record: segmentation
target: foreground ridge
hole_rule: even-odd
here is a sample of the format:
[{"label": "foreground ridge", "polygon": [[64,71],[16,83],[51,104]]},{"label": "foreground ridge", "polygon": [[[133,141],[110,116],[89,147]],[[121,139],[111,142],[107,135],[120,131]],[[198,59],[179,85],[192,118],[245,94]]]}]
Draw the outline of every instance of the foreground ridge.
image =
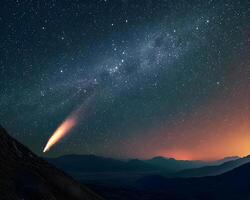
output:
[{"label": "foreground ridge", "polygon": [[0,126],[0,144],[1,148],[0,155],[0,193],[1,199],[16,200],[24,199],[29,200],[39,199],[54,200],[58,199],[61,200],[102,200],[102,198],[87,188],[79,184],[70,177],[49,164],[44,160],[33,153],[26,147],[10,136],[8,134],[4,128]]}]

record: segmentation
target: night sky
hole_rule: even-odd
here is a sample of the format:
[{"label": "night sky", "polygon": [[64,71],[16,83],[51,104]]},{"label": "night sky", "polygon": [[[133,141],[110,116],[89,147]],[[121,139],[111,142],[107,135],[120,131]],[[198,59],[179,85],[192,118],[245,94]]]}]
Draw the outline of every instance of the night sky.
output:
[{"label": "night sky", "polygon": [[[250,36],[250,3],[246,0],[236,1],[213,0],[207,1],[143,0],[50,0],[37,1],[27,0],[18,0],[14,1],[1,1],[0,18],[0,122],[9,132],[13,136],[40,155],[53,156],[75,153],[80,154],[94,154],[122,158],[134,157],[147,158],[160,155],[180,159],[215,159],[227,156],[242,156],[250,154]],[[73,116],[77,122],[70,132],[46,154],[41,153],[49,138],[61,123]]]}]

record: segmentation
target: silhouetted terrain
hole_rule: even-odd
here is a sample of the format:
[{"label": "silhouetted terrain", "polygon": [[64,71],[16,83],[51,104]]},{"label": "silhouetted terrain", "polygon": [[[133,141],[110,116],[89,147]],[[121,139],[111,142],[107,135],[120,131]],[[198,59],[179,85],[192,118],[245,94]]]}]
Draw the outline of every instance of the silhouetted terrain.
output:
[{"label": "silhouetted terrain", "polygon": [[231,157],[216,161],[208,162],[201,161],[177,160],[173,158],[155,157],[151,159],[147,160],[132,159],[127,161],[108,158],[103,157],[94,155],[77,155],[71,154],[73,155],[67,155],[55,158],[46,158],[46,160],[60,169],[71,173],[74,172],[80,173],[93,172],[116,172],[129,171],[129,172],[133,171],[137,172],[146,171],[162,172],[166,174],[171,174],[181,170],[193,168],[198,168],[203,166],[220,164],[228,160],[232,160],[238,157]]},{"label": "silhouetted terrain", "polygon": [[100,200],[103,199],[88,189],[84,187],[62,172],[58,170],[34,154],[27,148],[8,135],[6,131],[0,126],[0,144],[1,148],[0,155],[0,199],[3,200],[64,200]]},{"label": "silhouetted terrain", "polygon": [[166,158],[162,157],[158,156],[160,157],[155,157],[151,159],[147,160],[145,160],[145,162],[150,164],[153,166],[166,170],[166,171],[171,173],[185,169],[194,168],[195,168],[207,165],[212,163],[205,162],[197,160],[198,161],[181,160],[177,160],[173,158]]},{"label": "silhouetted terrain", "polygon": [[217,166],[205,166],[200,168],[192,169],[186,169],[182,171],[176,173],[175,176],[180,177],[196,177],[211,176],[218,175],[231,170],[246,163],[250,162],[250,155],[243,158],[241,158],[234,160],[229,161]]},{"label": "silhouetted terrain", "polygon": [[46,158],[48,162],[49,162],[58,168],[68,173],[77,180],[87,184],[117,185],[121,186],[126,185],[130,185],[134,183],[138,179],[147,175],[153,174],[157,174],[161,173],[159,168],[140,160],[135,159],[127,161],[118,160],[110,158],[105,158],[100,156],[90,155],[68,155],[55,158]]},{"label": "silhouetted terrain", "polygon": [[180,160],[176,160],[172,158],[157,157],[147,160],[140,160],[136,159],[126,160],[120,160],[93,155],[66,155],[56,158],[46,158],[50,163],[61,169],[69,174],[77,180],[85,184],[98,185],[109,187],[130,187],[135,185],[137,180],[146,176],[153,175],[164,175],[162,176],[172,177],[180,170],[192,167],[196,168],[200,166],[217,164],[229,160],[235,159],[238,157],[229,157],[221,160],[209,162],[197,161]]},{"label": "silhouetted terrain", "polygon": [[107,172],[128,171],[152,171],[158,170],[158,168],[152,165],[147,163],[140,160],[135,159],[127,161],[117,160],[115,159],[92,155],[66,155],[56,158],[46,158],[47,161],[59,168],[65,171],[74,172]]},{"label": "silhouetted terrain", "polygon": [[224,174],[218,176],[197,178],[179,178],[169,179],[162,176],[157,175],[147,176],[138,180],[136,185],[133,187],[114,187],[99,185],[92,185],[90,186],[99,192],[105,197],[110,200],[120,199],[121,200],[250,200],[250,162],[231,171]]},{"label": "silhouetted terrain", "polygon": [[[250,163],[245,164],[221,175],[208,177],[194,178],[167,178],[158,174],[153,171],[162,167],[159,163],[173,162],[172,168],[177,161],[173,159],[157,158],[145,161],[138,160],[122,161],[94,156],[81,156],[69,155],[60,158],[58,163],[65,168],[72,170],[85,170],[92,173],[106,173],[110,170],[108,177],[112,178],[109,184],[103,184],[89,183],[89,187],[109,200],[206,200],[224,200],[246,200],[250,199]],[[38,199],[54,200],[58,199],[63,200],[76,200],[80,199],[91,200],[103,199],[93,192],[79,184],[62,172],[53,167],[45,161],[34,154],[24,146],[8,135],[4,129],[0,127],[0,143],[1,147],[0,156],[0,198],[6,200],[17,200],[22,199],[29,200]],[[249,157],[230,161],[218,166],[213,167],[229,166],[234,167],[248,161]],[[114,173],[119,173],[117,180],[126,179],[132,172],[134,181],[129,184],[129,181],[121,182],[120,185],[113,182],[112,177]],[[195,161],[181,161],[187,166],[193,165]],[[117,171],[112,171],[114,166]],[[144,173],[140,174],[141,169]],[[91,160],[89,165],[86,164]]]}]

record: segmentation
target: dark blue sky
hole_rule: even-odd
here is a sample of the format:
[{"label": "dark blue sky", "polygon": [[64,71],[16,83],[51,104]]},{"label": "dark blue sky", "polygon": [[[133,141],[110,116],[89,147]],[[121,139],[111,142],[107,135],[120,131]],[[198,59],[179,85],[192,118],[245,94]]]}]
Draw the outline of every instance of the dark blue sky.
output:
[{"label": "dark blue sky", "polygon": [[[0,11],[1,34],[0,39],[0,123],[8,129],[11,134],[39,154],[50,136],[61,123],[73,112],[78,109],[77,124],[71,132],[48,153],[54,155],[73,153],[89,153],[121,157],[145,157],[160,154],[167,156],[178,156],[177,152],[193,155],[195,151],[202,151],[204,141],[224,148],[218,155],[237,154],[244,155],[249,149],[239,150],[237,146],[233,152],[223,151],[230,142],[220,143],[221,138],[231,135],[226,127],[232,126],[230,114],[237,116],[247,116],[241,123],[249,122],[249,111],[247,101],[249,79],[246,74],[249,63],[249,6],[247,1],[140,1],[125,0],[65,1],[46,1],[19,0],[3,2]],[[194,122],[201,124],[207,121],[215,126],[206,125],[205,132],[196,129],[190,132],[185,130]],[[246,127],[243,132],[233,136],[245,140]],[[217,139],[210,140],[212,136],[217,137],[215,129],[223,129]],[[221,101],[225,109],[217,113]],[[219,116],[216,122],[221,121],[222,125],[213,122]],[[208,110],[213,111],[213,115],[208,114]],[[236,128],[242,125],[237,121]],[[194,150],[191,146],[200,146]],[[190,158],[200,157],[196,155]],[[228,111],[229,106],[233,109]]]}]

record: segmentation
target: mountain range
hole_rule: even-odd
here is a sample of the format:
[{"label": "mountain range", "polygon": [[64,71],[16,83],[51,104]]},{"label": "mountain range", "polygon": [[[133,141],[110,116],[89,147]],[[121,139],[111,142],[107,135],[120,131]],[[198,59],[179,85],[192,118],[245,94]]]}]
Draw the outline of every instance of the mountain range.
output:
[{"label": "mountain range", "polygon": [[232,160],[225,162],[220,165],[210,166],[206,166],[198,168],[192,169],[186,169],[178,172],[174,174],[174,176],[179,177],[198,177],[209,176],[213,176],[218,175],[231,170],[244,164],[250,162],[250,155],[245,157],[236,159],[237,160]]},{"label": "mountain range", "polygon": [[194,200],[192,199],[199,200],[248,200],[250,196],[250,162],[243,165],[223,174],[216,176],[205,177],[195,178],[177,178],[171,179],[156,175],[157,176],[148,176],[140,179],[137,182],[139,190],[147,191],[151,191],[148,195],[150,199],[157,194],[162,196],[156,199],[169,200],[167,199],[176,200]]},{"label": "mountain range", "polygon": [[48,162],[65,171],[73,172],[107,172],[128,171],[138,171],[142,170],[144,171],[151,170],[155,170],[157,169],[153,166],[137,159],[135,159],[127,161],[117,160],[115,159],[92,155],[66,155],[61,157],[53,158],[45,158]]},{"label": "mountain range", "polygon": [[99,156],[93,155],[78,155],[72,154],[70,155],[66,155],[55,158],[45,158],[48,162],[61,169],[70,173],[73,172],[83,172],[81,173],[90,172],[106,172],[137,171],[151,171],[164,173],[165,175],[169,175],[178,172],[182,170],[189,169],[199,168],[204,166],[217,165],[225,162],[229,160],[232,161],[239,157],[230,157],[215,161],[208,162],[196,160],[195,161],[185,160],[177,160],[173,158],[166,158],[158,156],[151,159],[145,160],[134,159],[126,160],[121,160]]},{"label": "mountain range", "polygon": [[[143,174],[139,176],[130,184],[118,185],[112,180],[113,184],[87,184],[88,187],[84,186],[83,182],[77,182],[63,172],[54,167],[45,160],[37,156],[23,145],[7,134],[8,133],[0,126],[0,143],[1,147],[0,156],[0,199],[7,200],[18,200],[22,199],[29,200],[95,200],[102,200],[102,196],[109,200],[212,200],[250,200],[250,156],[239,158],[234,157],[214,162],[215,166],[198,167],[207,162],[195,161],[181,161],[160,157],[147,160],[139,160],[135,159],[125,161],[91,155],[69,155],[56,158],[52,158],[46,159],[52,164],[68,170],[79,170],[91,173],[96,172],[100,172],[99,176],[104,172],[108,172],[109,179],[112,173],[124,174],[118,181],[122,182],[122,179],[127,176],[126,172],[149,171],[148,175]],[[173,176],[184,176],[171,178],[164,176],[157,172],[168,169],[172,169],[176,165],[179,172],[173,171]],[[197,167],[192,169],[188,169],[180,170],[184,167]],[[199,177],[182,178],[190,176],[205,176]],[[167,163],[169,164],[168,168],[164,168]]]},{"label": "mountain range", "polygon": [[103,195],[106,199],[113,200],[182,200],[249,200],[250,194],[250,162],[243,165],[223,174],[215,176],[204,177],[194,178],[167,178],[163,176],[159,175],[152,175],[146,176],[139,178],[133,186],[124,186],[120,187],[115,185],[112,186],[108,185],[90,185],[94,190]]}]

